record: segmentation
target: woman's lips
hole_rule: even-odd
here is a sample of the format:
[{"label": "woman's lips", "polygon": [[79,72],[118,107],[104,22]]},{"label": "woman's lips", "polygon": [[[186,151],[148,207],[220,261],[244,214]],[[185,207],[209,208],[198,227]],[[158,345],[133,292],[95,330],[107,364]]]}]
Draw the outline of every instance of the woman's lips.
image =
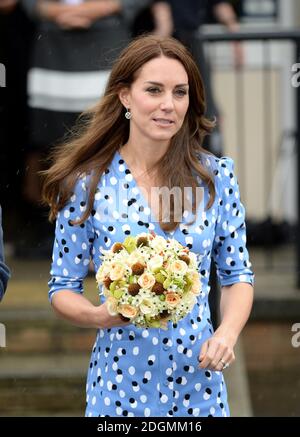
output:
[{"label": "woman's lips", "polygon": [[160,126],[166,127],[170,127],[170,126],[174,125],[174,121],[173,120],[158,118],[154,118],[156,119],[153,119],[154,122]]}]

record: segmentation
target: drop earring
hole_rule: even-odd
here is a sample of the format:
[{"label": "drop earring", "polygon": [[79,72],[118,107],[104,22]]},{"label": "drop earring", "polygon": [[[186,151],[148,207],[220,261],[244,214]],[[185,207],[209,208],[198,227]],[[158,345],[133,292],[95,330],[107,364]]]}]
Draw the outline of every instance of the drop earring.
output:
[{"label": "drop earring", "polygon": [[132,115],[129,109],[130,108],[126,109],[125,118],[129,120],[130,118],[131,120],[131,115]]}]

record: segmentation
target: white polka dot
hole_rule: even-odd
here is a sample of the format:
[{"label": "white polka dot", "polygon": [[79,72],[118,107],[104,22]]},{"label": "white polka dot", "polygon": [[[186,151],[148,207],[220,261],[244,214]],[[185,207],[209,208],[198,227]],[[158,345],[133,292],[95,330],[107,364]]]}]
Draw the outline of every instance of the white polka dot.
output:
[{"label": "white polka dot", "polygon": [[206,400],[210,399],[210,393],[209,395],[206,391],[203,395],[203,399]]},{"label": "white polka dot", "polygon": [[57,265],[60,266],[62,265],[62,258],[59,258],[57,261]]},{"label": "white polka dot", "polygon": [[119,374],[121,375],[117,375],[116,378],[116,382],[121,383],[123,379],[123,375]]},{"label": "white polka dot", "polygon": [[187,380],[186,377],[183,376],[182,378],[181,385],[186,385],[187,384]]},{"label": "white polka dot", "polygon": [[158,343],[158,338],[157,337],[153,337],[152,340],[153,345],[157,345]]},{"label": "white polka dot", "polygon": [[110,178],[110,181],[111,185],[116,185],[118,181],[114,176]]},{"label": "white polka dot", "polygon": [[140,399],[142,403],[146,403],[147,401],[147,396],[143,395],[142,396],[141,394]]},{"label": "white polka dot", "polygon": [[69,218],[70,216],[70,211],[69,210],[65,210],[64,212],[64,216],[65,218]]},{"label": "white polka dot", "polygon": [[199,392],[201,389],[201,383],[197,383],[195,386],[196,391]]},{"label": "white polka dot", "polygon": [[133,348],[133,353],[132,351],[133,355],[138,355],[139,353],[139,346],[138,348],[137,346]]},{"label": "white polka dot", "polygon": [[85,250],[87,249],[87,244],[86,243],[82,243],[82,249]]},{"label": "white polka dot", "polygon": [[132,365],[131,368],[130,366],[128,370],[130,375],[134,375],[136,370],[135,369]]},{"label": "white polka dot", "polygon": [[132,388],[134,392],[138,392],[140,389],[139,385],[135,386],[132,387]]},{"label": "white polka dot", "polygon": [[189,406],[190,402],[188,399],[184,399],[183,402],[183,406],[186,408]]},{"label": "white polka dot", "polygon": [[147,330],[143,330],[142,334],[143,338],[147,338],[149,335],[149,331]]},{"label": "white polka dot", "polygon": [[210,412],[213,416],[215,413],[215,408],[213,407],[210,408]]},{"label": "white polka dot", "polygon": [[160,400],[161,400],[162,403],[166,403],[168,401],[168,397],[164,394],[163,394]]},{"label": "white polka dot", "polygon": [[247,275],[239,275],[239,280],[242,282],[248,282],[248,278]]},{"label": "white polka dot", "polygon": [[200,412],[200,409],[198,408],[194,408],[193,411],[193,415],[194,417],[198,417]]},{"label": "white polka dot", "polygon": [[145,378],[149,380],[151,379],[152,375],[150,371],[146,371],[144,375],[144,379]]},{"label": "white polka dot", "polygon": [[72,234],[71,238],[73,242],[76,242],[77,238],[76,234]]},{"label": "white polka dot", "polygon": [[63,270],[63,274],[64,276],[68,276],[69,273],[67,269],[65,267]]},{"label": "white polka dot", "polygon": [[108,406],[111,404],[111,401],[109,397],[105,397],[104,400],[105,405]]},{"label": "white polka dot", "polygon": [[151,413],[150,409],[149,408],[145,408],[144,412],[144,416],[147,417],[149,417]]},{"label": "white polka dot", "polygon": [[123,390],[120,390],[119,393],[120,397],[123,398],[127,395],[126,394]]},{"label": "white polka dot", "polygon": [[96,397],[95,395],[92,399],[92,405],[95,405],[96,403]]},{"label": "white polka dot", "polygon": [[123,412],[121,407],[117,407],[116,410],[116,414],[118,415],[122,415]]}]

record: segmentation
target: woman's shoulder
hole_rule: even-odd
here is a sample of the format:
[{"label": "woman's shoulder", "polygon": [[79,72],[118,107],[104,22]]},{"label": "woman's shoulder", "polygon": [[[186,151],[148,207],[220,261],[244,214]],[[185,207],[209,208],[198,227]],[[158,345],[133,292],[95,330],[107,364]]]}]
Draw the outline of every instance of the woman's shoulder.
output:
[{"label": "woman's shoulder", "polygon": [[237,181],[234,172],[234,163],[233,159],[227,156],[217,157],[215,155],[208,153],[203,153],[201,156],[201,163],[205,168],[213,177],[216,191],[220,196],[225,188],[232,189],[237,183]]},{"label": "woman's shoulder", "polygon": [[199,155],[199,159],[202,165],[209,171],[210,171],[215,175],[222,174],[227,175],[228,171],[233,171],[234,166],[234,162],[233,159],[227,156],[217,157],[215,155],[208,153],[202,153]]}]

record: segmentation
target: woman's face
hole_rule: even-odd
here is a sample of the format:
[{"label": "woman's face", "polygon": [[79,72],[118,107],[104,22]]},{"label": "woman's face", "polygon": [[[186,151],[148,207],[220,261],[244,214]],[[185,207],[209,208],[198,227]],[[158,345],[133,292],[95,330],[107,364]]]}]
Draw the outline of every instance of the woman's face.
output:
[{"label": "woman's face", "polygon": [[132,115],[130,122],[130,134],[132,138],[136,134],[139,136],[143,136],[155,141],[168,141],[179,131],[182,125],[189,106],[189,93],[188,76],[186,71],[182,64],[177,60],[162,56],[154,59],[146,63],[140,70],[136,79],[132,84],[130,89],[123,89],[120,94],[121,101],[125,107],[129,109]]}]

